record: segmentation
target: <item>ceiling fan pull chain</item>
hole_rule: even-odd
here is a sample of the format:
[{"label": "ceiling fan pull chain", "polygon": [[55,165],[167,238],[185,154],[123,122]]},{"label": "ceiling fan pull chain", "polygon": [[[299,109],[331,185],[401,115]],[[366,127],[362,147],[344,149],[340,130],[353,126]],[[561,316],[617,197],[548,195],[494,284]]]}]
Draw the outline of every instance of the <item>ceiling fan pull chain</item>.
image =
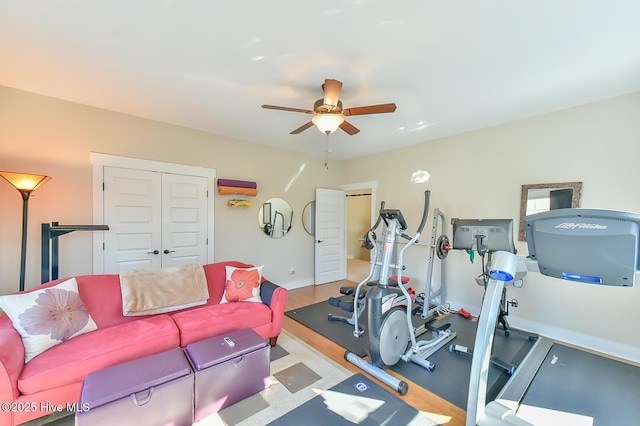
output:
[{"label": "ceiling fan pull chain", "polygon": [[328,163],[328,152],[329,154],[328,147],[329,134],[328,131],[326,135],[325,146],[325,167],[328,171],[329,170]]}]

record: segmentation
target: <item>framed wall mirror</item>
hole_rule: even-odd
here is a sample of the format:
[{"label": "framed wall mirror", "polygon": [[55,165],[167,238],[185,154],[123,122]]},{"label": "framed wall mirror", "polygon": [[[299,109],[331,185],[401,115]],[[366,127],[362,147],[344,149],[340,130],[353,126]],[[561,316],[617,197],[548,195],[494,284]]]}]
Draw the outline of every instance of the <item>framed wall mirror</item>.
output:
[{"label": "framed wall mirror", "polygon": [[315,235],[315,201],[309,201],[305,206],[303,210],[302,217],[302,223],[305,231],[311,235]]},{"label": "framed wall mirror", "polygon": [[528,215],[556,209],[567,208],[575,208],[580,207],[580,203],[582,186],[582,182],[563,182],[559,183],[550,183],[522,185],[520,213],[519,236],[519,241],[526,241],[525,218]]},{"label": "framed wall mirror", "polygon": [[289,203],[283,199],[277,198],[271,198],[262,204],[258,213],[258,223],[260,228],[265,234],[271,238],[280,238],[286,235],[291,230],[293,223],[293,212]]}]

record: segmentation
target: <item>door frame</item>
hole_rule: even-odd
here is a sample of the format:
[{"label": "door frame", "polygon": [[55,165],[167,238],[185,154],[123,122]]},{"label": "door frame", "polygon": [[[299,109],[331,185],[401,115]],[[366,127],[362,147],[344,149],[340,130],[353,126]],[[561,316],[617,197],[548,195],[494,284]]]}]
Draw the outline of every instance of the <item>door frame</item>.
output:
[{"label": "door frame", "polygon": [[[371,214],[370,227],[374,224],[377,219],[378,213],[377,199],[376,195],[377,187],[377,181],[367,181],[363,182],[341,185],[340,188],[346,192],[364,190],[371,190]],[[346,234],[347,230],[346,228],[348,221],[348,209],[345,205],[345,248],[346,246]],[[345,252],[346,255],[346,249]]]},{"label": "door frame", "polygon": [[[92,189],[93,195],[93,224],[103,224],[104,218],[103,167],[114,167],[165,173],[169,173],[202,177],[207,178],[207,241],[207,262],[211,264],[214,260],[214,196],[213,192],[216,176],[216,169],[155,161],[109,154],[90,152],[90,159],[93,169]],[[104,270],[103,248],[104,244],[104,233],[109,231],[93,232],[93,274],[101,274]]]}]

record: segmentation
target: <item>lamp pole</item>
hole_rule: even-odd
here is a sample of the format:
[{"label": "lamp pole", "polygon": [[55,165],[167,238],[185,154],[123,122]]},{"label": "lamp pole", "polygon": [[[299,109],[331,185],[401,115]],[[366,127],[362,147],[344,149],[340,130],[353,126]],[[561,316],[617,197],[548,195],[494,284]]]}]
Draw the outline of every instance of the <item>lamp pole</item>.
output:
[{"label": "lamp pole", "polygon": [[24,292],[25,283],[26,261],[27,233],[27,228],[28,206],[28,202],[31,192],[32,191],[20,191],[23,199],[22,231],[21,248],[20,278],[19,285],[19,290]]}]

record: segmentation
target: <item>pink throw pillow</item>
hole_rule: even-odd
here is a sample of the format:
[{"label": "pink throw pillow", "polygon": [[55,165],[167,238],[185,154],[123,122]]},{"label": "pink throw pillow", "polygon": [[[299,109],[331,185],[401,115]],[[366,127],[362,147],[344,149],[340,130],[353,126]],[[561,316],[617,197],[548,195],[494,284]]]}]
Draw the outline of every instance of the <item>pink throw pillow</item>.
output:
[{"label": "pink throw pillow", "polygon": [[261,302],[260,289],[262,278],[261,272],[264,265],[261,266],[248,268],[239,268],[230,266],[226,266],[226,274],[225,291],[222,297],[221,303],[244,301],[251,302]]}]

